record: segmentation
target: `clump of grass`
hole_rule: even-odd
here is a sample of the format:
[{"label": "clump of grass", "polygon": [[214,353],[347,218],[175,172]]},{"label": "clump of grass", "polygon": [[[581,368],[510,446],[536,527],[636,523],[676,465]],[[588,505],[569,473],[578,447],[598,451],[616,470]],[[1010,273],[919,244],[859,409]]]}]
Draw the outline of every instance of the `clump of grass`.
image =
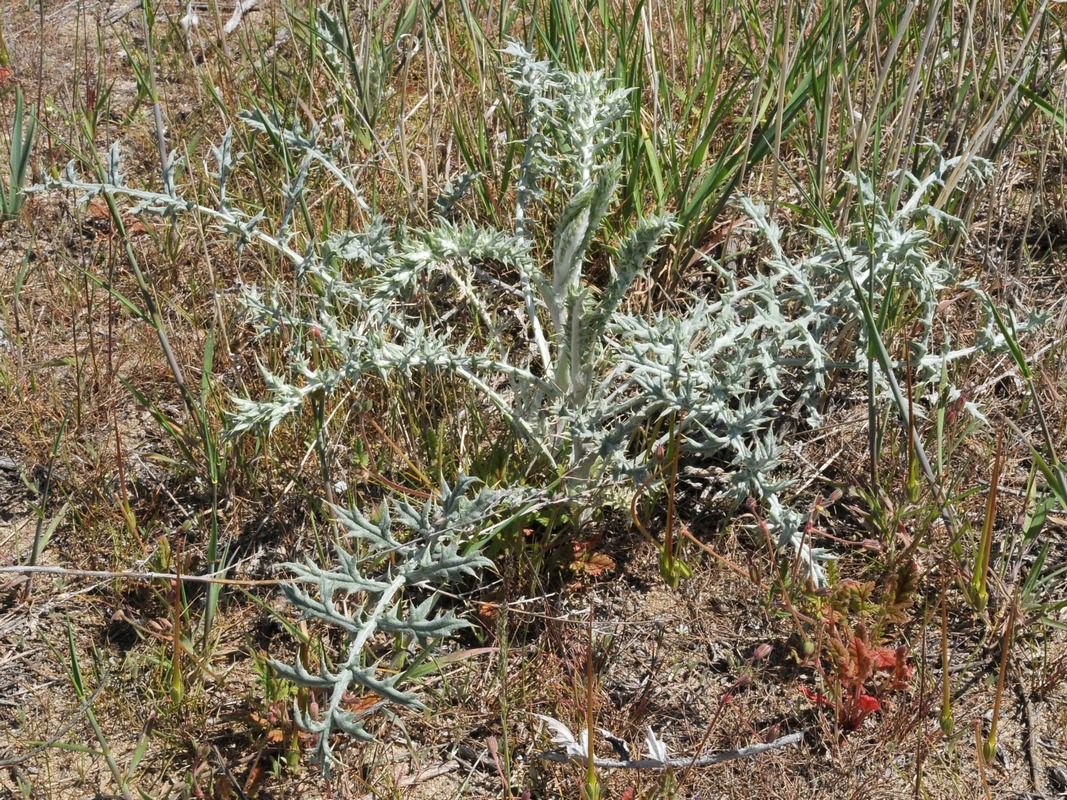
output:
[{"label": "clump of grass", "polygon": [[17,217],[23,205],[36,125],[36,117],[34,113],[26,110],[21,86],[16,86],[15,99],[9,145],[8,172],[7,176],[0,175],[0,218],[10,220]]}]

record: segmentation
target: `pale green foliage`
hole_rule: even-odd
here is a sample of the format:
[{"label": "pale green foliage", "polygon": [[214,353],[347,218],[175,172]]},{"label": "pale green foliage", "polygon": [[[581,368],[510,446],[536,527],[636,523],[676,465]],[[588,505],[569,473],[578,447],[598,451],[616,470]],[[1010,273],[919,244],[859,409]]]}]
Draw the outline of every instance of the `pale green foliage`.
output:
[{"label": "pale green foliage", "polygon": [[[908,310],[908,347],[914,381],[920,385],[931,384],[950,362],[1004,347],[1004,339],[996,329],[992,318],[979,303],[981,314],[980,333],[973,345],[953,348],[946,332],[938,329],[936,311],[948,290],[970,292],[979,297],[983,292],[975,281],[958,281],[956,265],[938,256],[928,233],[936,228],[949,228],[963,233],[963,221],[932,205],[932,195],[943,187],[945,178],[964,162],[961,156],[945,160],[932,143],[926,143],[936,158],[936,167],[922,179],[906,172],[905,185],[912,188],[898,210],[887,209],[866,177],[849,176],[870,221],[848,241],[822,228],[815,233],[826,242],[826,250],[798,265],[812,275],[812,279],[831,287],[842,276],[844,262],[848,262],[860,286],[877,307],[899,308]],[[849,319],[862,319],[860,304],[848,282],[841,281],[825,296],[826,322],[836,326]],[[992,164],[983,158],[971,158],[965,165],[966,183],[981,186],[992,177]],[[866,371],[870,337],[866,326],[858,327],[854,367]],[[888,401],[890,393],[883,373],[875,372],[882,399]],[[946,343],[939,349],[930,350],[939,333]],[[977,405],[968,402],[969,412],[981,416]],[[949,386],[949,401],[954,401],[959,393]],[[1040,322],[1033,317],[1025,328]],[[774,258],[789,260],[776,251]],[[903,319],[889,321],[899,325]]]},{"label": "pale green foliage", "polygon": [[15,101],[10,140],[7,179],[0,173],[0,218],[11,219],[17,216],[23,202],[22,193],[29,168],[36,123],[36,116],[32,110],[26,113],[21,86],[15,85]]},{"label": "pale green foliage", "polygon": [[[276,376],[264,375],[272,394],[264,401],[239,401],[231,426],[233,434],[269,426],[296,409],[294,402],[317,391],[329,391],[363,377],[408,375],[419,370],[445,372],[465,379],[499,409],[546,464],[567,474],[577,489],[588,489],[593,477],[633,465],[624,450],[629,437],[658,410],[649,407],[624,414],[630,387],[617,381],[611,367],[620,354],[610,343],[609,332],[628,290],[673,224],[666,217],[644,218],[618,242],[610,283],[599,293],[583,281],[583,269],[618,187],[615,123],[628,111],[626,90],[609,90],[603,75],[567,73],[552,69],[513,43],[511,73],[530,130],[517,180],[518,201],[514,210],[514,233],[440,220],[429,230],[394,232],[376,217],[364,233],[336,233],[300,266],[317,298],[313,314],[286,312],[251,289],[245,303],[262,331],[284,324],[297,331],[314,326],[324,348],[337,356],[335,361],[312,370],[299,352],[293,356],[300,387],[278,385]],[[442,276],[450,280],[490,335],[485,342],[462,341],[449,326],[426,321],[424,310],[433,304],[427,285]],[[552,273],[546,276],[536,261],[537,244],[526,219],[529,207],[545,193],[545,183],[565,200],[552,240]],[[486,292],[486,276],[477,266],[490,263],[515,271],[520,285],[502,288],[522,302],[516,310]],[[525,326],[525,347],[512,351],[515,312]],[[612,431],[593,430],[609,418],[620,422]],[[488,282],[498,295],[500,282]]]},{"label": "pale green foliage", "polygon": [[[471,533],[482,535],[499,523],[499,512],[524,500],[520,493],[481,489],[472,499],[466,496],[477,481],[461,477],[455,487],[442,486],[440,496],[417,510],[405,501],[383,504],[372,518],[353,508],[334,507],[337,517],[356,546],[352,549],[337,545],[338,567],[326,570],[313,562],[285,565],[298,577],[295,583],[283,586],[288,601],[306,617],[335,627],[348,634],[345,658],[334,666],[323,665],[313,674],[298,659],[294,666],[271,660],[276,671],[299,686],[327,691],[329,700],[317,716],[295,709],[297,723],[318,736],[317,756],[324,765],[333,761],[329,736],[337,730],[366,741],[371,738],[359,718],[343,707],[345,694],[357,688],[410,708],[423,707],[415,695],[398,688],[404,673],[381,676],[374,664],[366,664],[366,646],[378,633],[416,642],[425,651],[436,640],[450,635],[468,624],[450,613],[435,612],[438,590],[491,564],[472,544]],[[416,605],[405,593],[414,590],[426,598]],[[407,531],[398,537],[397,528]]]},{"label": "pale green foliage", "polygon": [[[908,179],[913,189],[898,211],[884,208],[867,181],[856,181],[869,224],[847,236],[820,229],[824,250],[798,261],[786,253],[778,225],[748,198],[738,201],[761,239],[766,259],[743,275],[728,266],[708,262],[717,279],[715,298],[692,298],[679,309],[644,315],[625,311],[625,297],[674,224],[668,216],[646,216],[615,240],[606,241],[608,216],[619,184],[617,122],[630,112],[626,89],[613,88],[601,73],[572,73],[553,68],[513,42],[509,71],[526,131],[510,231],[439,219],[427,230],[396,229],[372,213],[365,228],[301,242],[289,222],[311,167],[321,168],[364,206],[344,167],[318,145],[316,129],[306,134],[256,110],[241,118],[300,161],[289,181],[283,218],[266,233],[262,213],[249,215],[232,207],[225,190],[235,159],[229,137],[215,150],[220,203],[213,209],[123,185],[117,148],[112,149],[104,182],[83,182],[71,168],[54,187],[125,195],[139,201],[136,212],[169,213],[195,210],[244,244],[266,244],[295,264],[299,285],[244,290],[244,306],[261,337],[286,330],[291,344],[287,374],[263,371],[265,398],[235,400],[229,435],[272,430],[314,397],[332,396],[373,380],[442,373],[466,384],[487,414],[493,407],[523,440],[532,475],[555,472],[580,515],[590,493],[631,492],[650,475],[648,460],[673,427],[687,456],[714,460],[725,467],[732,499],[759,498],[783,548],[795,551],[805,575],[819,586],[826,578],[819,563],[833,557],[802,538],[802,517],[783,501],[779,420],[788,408],[804,412],[812,425],[830,369],[867,370],[869,338],[857,292],[874,308],[902,308],[916,334],[911,357],[917,397],[932,387],[954,391],[945,378],[949,362],[1003,345],[1003,336],[987,322],[973,345],[937,350],[936,311],[946,289],[956,285],[951,265],[933,256],[934,246],[921,224],[959,224],[928,200],[958,162],[941,160],[932,176]],[[456,524],[446,489],[440,511],[385,506],[373,523],[356,512],[339,511],[339,518],[369,549],[370,567],[342,548],[339,568],[296,567],[301,582],[318,586],[317,600],[297,584],[287,592],[297,608],[351,634],[347,658],[335,669],[313,677],[299,664],[278,669],[300,684],[328,689],[332,699],[324,717],[300,721],[320,734],[320,755],[329,756],[328,733],[335,729],[366,735],[340,708],[341,695],[354,684],[407,705],[415,701],[363,663],[365,644],[375,631],[409,635],[424,644],[455,629],[456,619],[432,615],[432,599],[399,616],[401,591],[416,582],[432,586],[484,565],[426,520],[439,518],[448,529]],[[592,286],[584,273],[591,252],[610,257],[609,277],[603,287]],[[550,237],[530,213],[542,202],[560,209]],[[464,176],[438,206],[452,211],[473,177]],[[341,591],[363,597],[342,613],[332,600]],[[393,539],[391,516],[414,532],[410,540]],[[831,359],[826,346],[834,340],[850,343]],[[973,179],[980,180],[987,165],[975,160]],[[515,286],[496,274],[515,274]]]},{"label": "pale green foliage", "polygon": [[[528,129],[518,175],[513,233],[439,220],[430,230],[394,232],[376,217],[365,231],[337,233],[299,265],[306,286],[314,289],[315,305],[294,311],[250,288],[244,298],[252,319],[264,334],[282,325],[293,331],[314,331],[318,347],[335,358],[311,368],[302,349],[292,353],[294,380],[263,373],[270,395],[261,401],[238,400],[231,433],[272,427],[314,393],[332,393],[368,377],[400,377],[422,371],[446,373],[461,378],[497,408],[526,442],[531,455],[563,475],[570,495],[597,487],[614,486],[625,476],[643,482],[652,445],[636,446],[637,438],[671,415],[680,418],[677,427],[688,452],[727,461],[736,500],[754,496],[767,501],[771,520],[781,528],[782,542],[800,548],[804,568],[818,584],[823,576],[816,562],[827,555],[798,540],[799,517],[777,499],[783,485],[774,476],[782,451],[773,426],[783,401],[805,401],[821,386],[828,364],[822,340],[835,321],[823,313],[830,305],[807,302],[819,293],[806,274],[788,267],[740,278],[720,268],[724,291],[714,302],[693,301],[682,314],[632,315],[621,310],[628,291],[673,225],[668,217],[643,218],[616,243],[608,284],[599,290],[586,283],[584,269],[619,186],[616,123],[628,110],[626,91],[610,89],[603,75],[560,72],[512,43],[510,72]],[[448,279],[488,335],[467,341],[437,317],[431,281]],[[546,195],[562,203],[551,241],[551,272],[538,265],[538,238],[527,214]],[[481,264],[498,264],[518,275],[518,286],[507,287],[479,270]],[[306,148],[303,138],[290,134],[286,140]],[[513,333],[516,316],[524,326],[520,336]]]}]

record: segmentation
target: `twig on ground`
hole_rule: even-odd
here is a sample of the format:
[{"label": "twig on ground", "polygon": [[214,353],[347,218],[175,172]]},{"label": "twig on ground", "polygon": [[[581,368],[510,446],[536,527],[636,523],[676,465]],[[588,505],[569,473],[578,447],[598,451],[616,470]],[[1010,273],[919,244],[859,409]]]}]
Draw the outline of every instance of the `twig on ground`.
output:
[{"label": "twig on ground", "polygon": [[140,9],[142,4],[142,0],[136,0],[119,8],[110,10],[106,16],[106,21],[112,24],[120,21],[133,12]]},{"label": "twig on ground", "polygon": [[[184,582],[194,582],[227,585],[249,586],[262,585],[279,585],[288,581],[284,579],[263,579],[253,580],[229,579],[207,575],[196,575],[154,572],[120,572],[70,569],[54,566],[0,566],[0,574],[10,573],[19,574],[45,574],[69,577],[140,580],[180,580]],[[217,575],[226,574],[222,570]]]},{"label": "twig on ground", "polygon": [[[223,28],[223,34],[228,35],[237,28],[244,14],[258,5],[258,0],[238,0],[232,12],[231,18]],[[134,0],[134,1],[108,11],[105,16],[106,21],[111,24],[119,22],[132,13],[141,9],[144,0]],[[190,10],[204,12],[211,10],[211,4],[202,0],[195,0],[186,6],[186,14]]]},{"label": "twig on ground", "polygon": [[[664,760],[646,759],[617,760],[594,758],[594,766],[598,768],[611,769],[661,769],[709,766],[743,758],[755,756],[799,743],[807,731],[801,730],[764,744],[758,744],[734,750],[722,751],[700,758],[684,757]],[[585,758],[561,752],[547,752],[538,754],[540,759],[557,762],[573,762],[581,765],[585,765]]]}]

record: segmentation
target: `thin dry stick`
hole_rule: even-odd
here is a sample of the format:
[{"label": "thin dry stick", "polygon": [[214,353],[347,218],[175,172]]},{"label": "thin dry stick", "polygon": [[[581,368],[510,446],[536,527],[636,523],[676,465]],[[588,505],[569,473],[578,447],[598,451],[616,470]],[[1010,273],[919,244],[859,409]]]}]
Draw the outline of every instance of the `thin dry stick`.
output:
[{"label": "thin dry stick", "polygon": [[1026,748],[1031,770],[1032,787],[1035,793],[1040,796],[1051,796],[1046,777],[1046,768],[1037,731],[1038,731],[1040,723],[1038,707],[1029,699],[1021,682],[1017,682],[1017,687],[1022,698],[1027,726]]},{"label": "thin dry stick", "polygon": [[[663,761],[652,759],[617,760],[594,758],[595,768],[614,769],[653,769],[657,770],[708,766],[759,755],[799,743],[807,732],[803,730],[779,738],[769,743],[753,745],[735,750],[723,751],[695,759],[691,757],[676,758]],[[546,752],[538,755],[540,759],[557,762],[573,762],[584,765],[586,758],[561,752]]]},{"label": "thin dry stick", "polygon": [[997,731],[1006,676],[1010,664],[1011,648],[1013,641],[1014,624],[1017,608],[1018,586],[1016,586],[1011,603],[1001,646],[1001,661],[989,734],[980,754],[987,763],[992,763],[997,751]]},{"label": "thin dry stick", "polygon": [[21,574],[46,574],[69,577],[96,578],[107,580],[161,580],[206,583],[212,584],[246,586],[267,585],[278,585],[292,581],[281,579],[270,579],[248,580],[219,578],[212,575],[195,575],[154,572],[121,572],[69,569],[55,566],[2,566],[0,570],[0,574],[8,573]]},{"label": "thin dry stick", "polygon": [[670,466],[670,475],[667,498],[667,515],[665,533],[664,552],[668,581],[673,580],[675,576],[674,567],[675,546],[674,542],[675,496],[677,483],[679,459],[681,447],[681,425],[684,418],[684,412],[676,414],[672,419],[670,434],[673,440],[674,450]]},{"label": "thin dry stick", "polygon": [[682,536],[695,544],[707,553],[736,574],[751,581],[760,587],[763,591],[769,591],[770,587],[735,563],[727,558],[718,553],[708,545],[695,537],[686,527],[683,527],[680,532]]}]

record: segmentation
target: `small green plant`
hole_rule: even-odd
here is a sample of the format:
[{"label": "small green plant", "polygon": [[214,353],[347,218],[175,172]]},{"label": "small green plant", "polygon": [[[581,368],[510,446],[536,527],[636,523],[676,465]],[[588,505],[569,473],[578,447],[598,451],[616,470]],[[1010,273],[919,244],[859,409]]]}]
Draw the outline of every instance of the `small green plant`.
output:
[{"label": "small green plant", "polygon": [[817,705],[825,705],[835,709],[836,721],[842,731],[851,732],[858,730],[870,715],[883,709],[880,697],[890,692],[901,691],[909,688],[911,669],[907,662],[907,649],[873,645],[865,629],[861,628],[857,632],[843,637],[833,636],[829,638],[829,668],[823,670],[822,679],[827,689],[827,695],[800,686],[801,693]]},{"label": "small green plant", "polygon": [[998,441],[987,498],[985,516],[980,538],[977,542],[973,560],[973,574],[970,580],[964,587],[965,595],[974,609],[979,612],[985,611],[989,599],[988,584],[994,527],[997,505],[997,494],[1002,462],[1003,446],[1003,435]]},{"label": "small green plant", "polygon": [[812,634],[820,644],[812,654],[811,663],[820,679],[822,690],[800,687],[800,692],[817,705],[834,708],[836,724],[841,732],[857,731],[870,715],[882,709],[882,698],[889,694],[906,690],[910,687],[911,669],[907,648],[887,646],[891,625],[905,621],[905,611],[912,603],[916,590],[917,568],[914,561],[909,560],[902,563],[878,594],[874,582],[861,583],[850,579],[837,581],[826,601],[819,603],[818,631]]},{"label": "small green plant", "polygon": [[79,713],[84,715],[99,746],[99,750],[95,750],[88,746],[76,745],[67,745],[71,749],[83,751],[103,758],[119,792],[123,800],[134,800],[135,794],[130,784],[131,775],[135,772],[147,749],[148,737],[144,735],[131,756],[128,768],[124,771],[120,770],[109,741],[101,725],[93,707],[103,686],[99,687],[93,694],[89,693],[75,644],[73,628],[68,618],[66,627],[67,639],[66,658],[61,657],[59,649],[48,642],[48,645],[58,660],[66,664],[69,679],[80,704]]},{"label": "small green plant", "polygon": [[307,43],[321,52],[324,64],[346,117],[353,124],[350,128],[363,143],[369,143],[388,94],[388,78],[394,67],[393,62],[400,49],[397,44],[407,34],[415,20],[416,4],[411,4],[409,12],[400,16],[388,42],[379,32],[379,26],[372,23],[361,26],[361,35],[358,40],[353,36],[354,27],[350,18],[352,11],[347,3],[339,3],[336,16],[320,6],[316,9],[314,22],[296,30],[307,37]]},{"label": "small green plant", "polygon": [[[930,176],[905,180],[915,188],[898,210],[888,211],[862,177],[855,180],[870,221],[857,246],[837,234],[828,219],[817,232],[827,249],[798,261],[785,254],[781,230],[762,207],[743,197],[738,203],[762,237],[768,254],[761,267],[747,274],[710,262],[720,281],[717,299],[694,299],[683,312],[627,313],[624,304],[628,291],[674,223],[664,215],[642,219],[608,249],[599,242],[620,180],[615,123],[628,111],[626,89],[613,88],[602,74],[562,72],[512,42],[509,71],[528,131],[514,183],[513,232],[440,219],[428,230],[397,229],[373,214],[364,230],[301,235],[292,222],[315,164],[366,208],[345,167],[320,145],[316,127],[307,133],[257,109],[241,118],[302,164],[288,187],[283,217],[267,231],[263,213],[247,215],[233,206],[227,185],[236,161],[229,134],[217,149],[218,208],[191,203],[174,193],[149,192],[124,185],[118,148],[112,147],[102,182],[86,183],[72,171],[48,185],[112,199],[121,194],[139,201],[133,213],[197,212],[237,238],[239,249],[258,241],[294,263],[300,290],[278,285],[267,294],[247,286],[243,302],[262,336],[287,331],[289,374],[262,373],[268,393],[264,399],[237,399],[229,435],[271,430],[310,401],[317,408],[319,451],[326,464],[324,400],[375,379],[406,380],[417,375],[446,375],[463,382],[510,425],[525,446],[526,475],[550,473],[546,485],[561,484],[581,520],[592,506],[591,493],[618,495],[620,485],[641,486],[656,469],[651,455],[668,446],[728,465],[731,498],[762,500],[782,546],[794,550],[803,573],[820,585],[827,553],[806,543],[800,514],[787,507],[777,472],[782,450],[776,425],[785,404],[803,408],[816,424],[818,399],[831,369],[863,370],[872,374],[875,403],[887,396],[908,414],[872,313],[891,296],[915,309],[915,340],[910,352],[916,389],[924,388],[956,360],[1003,344],[988,320],[974,345],[933,352],[934,316],[943,291],[956,284],[952,265],[932,257],[930,236],[918,224],[960,225],[926,200],[962,162],[941,158]],[[852,349],[832,361],[824,343],[861,320]],[[533,210],[549,203],[562,207],[551,235],[545,238]],[[608,260],[610,277],[602,288],[590,285],[585,273],[593,258]],[[453,311],[441,315],[441,284],[455,288]],[[515,285],[497,279],[485,266],[516,276]],[[968,174],[981,181],[985,162],[975,161]],[[550,259],[550,272],[539,267],[541,256]],[[675,552],[665,566],[674,574]]]},{"label": "small green plant", "polygon": [[4,219],[14,219],[21,209],[24,201],[24,187],[29,171],[29,166],[36,123],[36,116],[25,109],[21,86],[15,88],[15,105],[11,133],[8,164],[9,170],[6,179],[0,174],[0,216]]}]

